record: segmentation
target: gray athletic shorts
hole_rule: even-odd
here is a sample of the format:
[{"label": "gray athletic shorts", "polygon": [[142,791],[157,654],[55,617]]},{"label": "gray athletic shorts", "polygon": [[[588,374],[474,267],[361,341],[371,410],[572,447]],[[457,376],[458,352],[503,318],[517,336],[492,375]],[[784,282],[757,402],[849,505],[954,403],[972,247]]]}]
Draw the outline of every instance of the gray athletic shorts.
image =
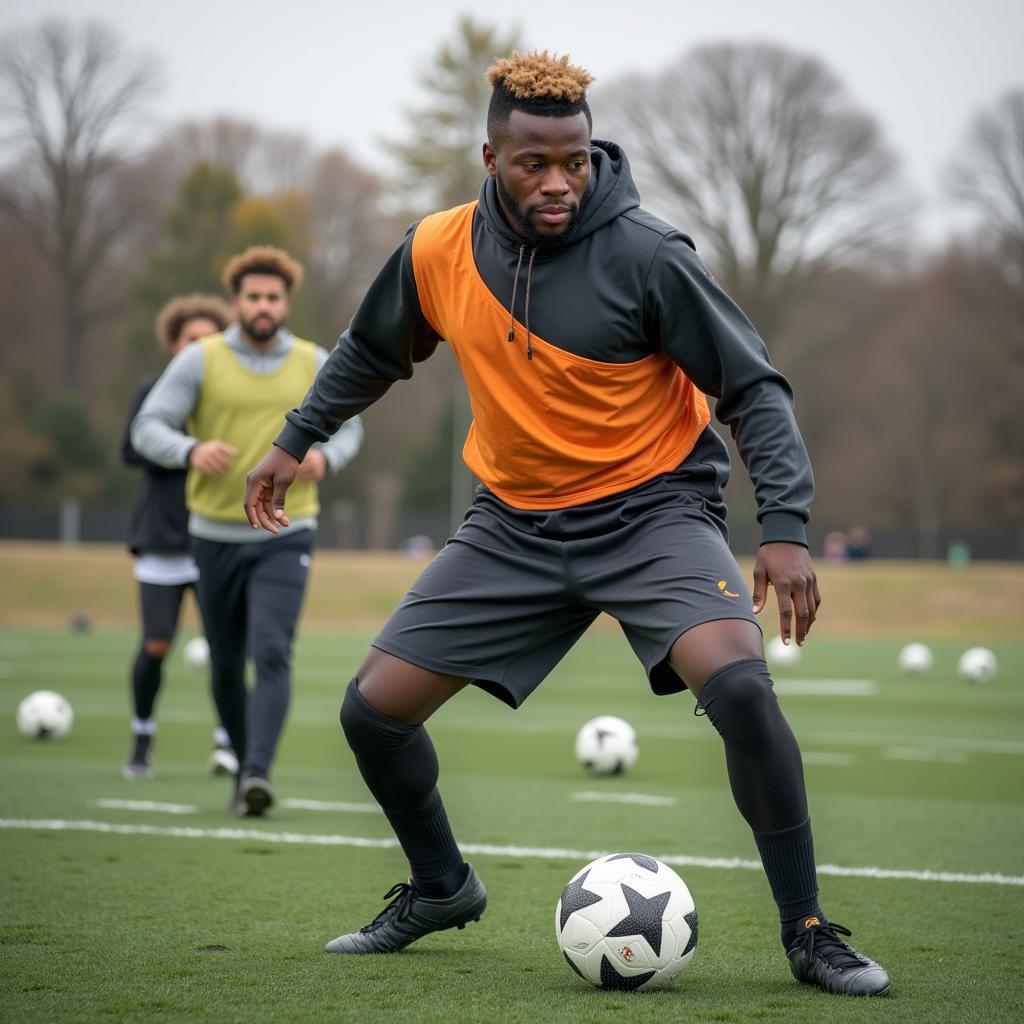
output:
[{"label": "gray athletic shorts", "polygon": [[555,511],[524,511],[512,508],[481,486],[461,527],[411,587],[372,644],[408,662],[439,673],[468,679],[517,708],[566,654],[601,611],[618,620],[657,695],[682,691],[684,684],[665,661],[675,640],[690,628],[711,620],[742,619],[758,624],[751,610],[751,596],[728,546],[723,503],[680,484],[686,477],[677,470],[624,493],[584,505]]}]

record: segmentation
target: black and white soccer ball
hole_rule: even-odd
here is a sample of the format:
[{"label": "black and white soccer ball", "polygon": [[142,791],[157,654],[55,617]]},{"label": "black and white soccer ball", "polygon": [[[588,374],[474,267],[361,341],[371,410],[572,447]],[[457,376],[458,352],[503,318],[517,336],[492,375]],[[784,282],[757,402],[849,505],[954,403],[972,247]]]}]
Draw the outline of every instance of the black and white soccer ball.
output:
[{"label": "black and white soccer ball", "polygon": [[182,653],[185,663],[192,671],[200,671],[206,669],[210,662],[210,651],[208,642],[205,636],[200,636],[191,637],[183,646]]},{"label": "black and white soccer ball", "polygon": [[964,681],[974,684],[985,684],[995,676],[999,664],[993,652],[985,647],[972,647],[965,651],[961,656],[958,662],[958,674]]},{"label": "black and white soccer ball", "polygon": [[22,700],[17,711],[17,727],[22,734],[34,739],[55,739],[64,737],[70,732],[74,717],[71,706],[65,698],[54,691],[40,690],[32,693]]},{"label": "black and white soccer ball", "polygon": [[600,716],[585,723],[576,736],[575,753],[577,761],[592,774],[619,774],[631,767],[637,761],[638,751],[635,731],[626,721],[614,716]]},{"label": "black and white soccer ball", "polygon": [[689,889],[677,873],[656,858],[638,853],[621,853],[598,858],[579,871],[564,888],[555,911],[555,935],[566,962],[580,978],[599,988],[626,990],[662,988],[685,970],[695,953],[698,933],[697,911]]}]

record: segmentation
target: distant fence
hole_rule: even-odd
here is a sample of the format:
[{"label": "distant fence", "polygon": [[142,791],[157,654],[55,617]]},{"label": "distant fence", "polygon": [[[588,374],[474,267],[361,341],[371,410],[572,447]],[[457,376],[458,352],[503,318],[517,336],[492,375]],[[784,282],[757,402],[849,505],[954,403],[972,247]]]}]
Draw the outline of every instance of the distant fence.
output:
[{"label": "distant fence", "polygon": [[[972,559],[1024,562],[1024,524],[1015,527],[933,527],[923,531],[914,527],[872,528],[869,555],[876,559],[945,559],[952,545],[965,544]],[[131,509],[67,505],[0,510],[0,540],[68,541],[87,543],[121,543],[127,534]],[[416,542],[416,538],[428,538],[435,549],[441,547],[450,534],[448,515],[442,512],[414,515],[397,513],[382,537],[380,523],[371,523],[369,514],[350,508],[344,517],[321,514],[318,543],[323,548],[364,549],[374,546],[394,550]],[[731,519],[731,546],[739,556],[755,553],[761,537],[757,523]],[[812,553],[817,557],[823,556],[825,536],[836,527],[814,523],[807,532]]]}]

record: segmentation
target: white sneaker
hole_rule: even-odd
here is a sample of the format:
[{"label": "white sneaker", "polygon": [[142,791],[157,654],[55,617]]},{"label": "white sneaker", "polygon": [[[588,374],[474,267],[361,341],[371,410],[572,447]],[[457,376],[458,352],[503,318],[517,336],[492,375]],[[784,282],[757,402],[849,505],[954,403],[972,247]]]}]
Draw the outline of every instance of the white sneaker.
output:
[{"label": "white sneaker", "polygon": [[239,761],[233,749],[228,746],[215,746],[209,758],[209,771],[213,776],[236,775],[239,770]]}]

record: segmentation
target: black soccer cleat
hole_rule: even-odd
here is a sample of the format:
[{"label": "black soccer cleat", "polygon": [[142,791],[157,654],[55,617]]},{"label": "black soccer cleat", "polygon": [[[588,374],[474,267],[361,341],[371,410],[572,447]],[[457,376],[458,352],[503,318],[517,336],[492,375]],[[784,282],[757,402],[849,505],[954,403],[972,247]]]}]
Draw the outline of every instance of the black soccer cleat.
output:
[{"label": "black soccer cleat", "polygon": [[275,796],[273,788],[266,778],[256,775],[249,775],[242,778],[238,786],[237,797],[241,804],[241,812],[243,816],[252,817],[260,817],[275,803]]},{"label": "black soccer cleat", "polygon": [[135,734],[133,738],[132,745],[127,759],[122,767],[122,774],[125,779],[154,778],[154,772],[151,765],[153,741],[153,735]]},{"label": "black soccer cleat", "polygon": [[339,954],[356,954],[397,952],[416,940],[430,933],[455,927],[461,929],[470,921],[478,921],[486,908],[487,898],[486,889],[472,867],[467,864],[467,877],[458,892],[446,899],[431,899],[420,895],[410,883],[397,883],[382,898],[391,900],[387,907],[368,925],[353,933],[337,937],[325,946],[326,951]]},{"label": "black soccer cleat", "polygon": [[798,981],[816,986],[831,994],[853,996],[880,996],[889,993],[891,983],[888,973],[877,963],[859,953],[841,939],[839,935],[851,936],[851,932],[843,926],[812,916],[803,922],[803,929],[786,951],[792,973]]}]

